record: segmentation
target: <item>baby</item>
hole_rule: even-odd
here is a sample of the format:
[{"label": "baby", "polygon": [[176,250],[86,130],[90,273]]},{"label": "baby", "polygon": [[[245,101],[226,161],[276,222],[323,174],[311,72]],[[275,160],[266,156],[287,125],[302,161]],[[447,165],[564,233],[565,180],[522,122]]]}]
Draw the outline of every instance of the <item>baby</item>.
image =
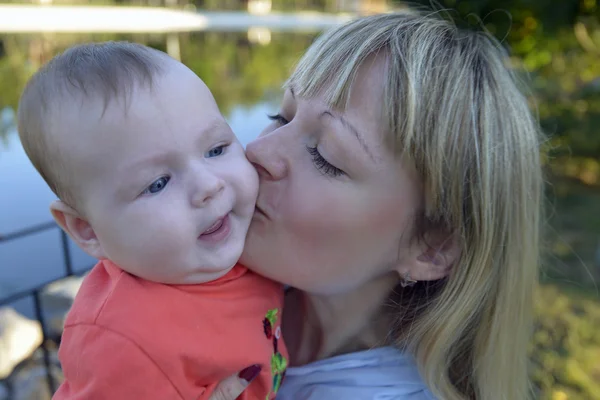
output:
[{"label": "baby", "polygon": [[19,134],[29,158],[59,199],[50,206],[55,220],[86,253],[100,260],[86,277],[67,318],[58,354],[66,377],[54,399],[118,400],[147,399],[207,399],[219,381],[245,368],[244,379],[253,380],[241,399],[274,399],[285,371],[287,354],[280,335],[283,287],[237,264],[254,210],[258,187],[257,173],[245,157],[244,150],[222,116],[209,89],[189,68],[161,52],[138,44],[119,42],[79,45],[54,58],[30,79],[19,103]]}]

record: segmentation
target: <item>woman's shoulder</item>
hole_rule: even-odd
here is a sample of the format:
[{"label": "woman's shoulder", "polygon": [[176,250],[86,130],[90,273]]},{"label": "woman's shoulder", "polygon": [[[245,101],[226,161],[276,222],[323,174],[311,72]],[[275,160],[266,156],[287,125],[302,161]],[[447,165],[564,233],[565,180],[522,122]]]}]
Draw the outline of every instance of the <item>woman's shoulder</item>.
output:
[{"label": "woman's shoulder", "polygon": [[315,400],[341,398],[351,400],[379,399],[416,400],[435,400],[434,396],[430,393],[420,376],[414,360],[411,356],[397,349],[390,347],[384,347],[362,351],[337,356],[322,360],[299,367],[288,368],[285,379],[277,397],[278,400],[300,399],[307,400]]}]

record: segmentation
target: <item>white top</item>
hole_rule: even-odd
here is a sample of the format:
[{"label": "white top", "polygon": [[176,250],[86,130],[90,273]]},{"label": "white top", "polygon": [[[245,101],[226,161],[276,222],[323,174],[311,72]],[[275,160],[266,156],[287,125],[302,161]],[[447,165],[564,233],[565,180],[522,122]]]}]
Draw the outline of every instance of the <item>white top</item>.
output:
[{"label": "white top", "polygon": [[420,377],[414,360],[411,356],[392,347],[383,347],[374,349],[341,355],[322,360],[299,367],[292,367],[287,369],[285,378],[277,396],[277,400],[363,400],[367,399],[378,400],[436,400]]}]

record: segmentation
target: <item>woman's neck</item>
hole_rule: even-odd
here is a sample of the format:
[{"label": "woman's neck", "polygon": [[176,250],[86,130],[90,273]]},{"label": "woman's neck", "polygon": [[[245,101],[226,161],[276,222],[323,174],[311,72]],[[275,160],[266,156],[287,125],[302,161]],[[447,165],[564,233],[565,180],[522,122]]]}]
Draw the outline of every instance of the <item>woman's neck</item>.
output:
[{"label": "woman's neck", "polygon": [[350,292],[333,295],[317,295],[294,290],[289,291],[286,297],[284,317],[284,333],[292,361],[292,365],[299,365],[340,354],[385,345],[390,325],[390,321],[382,311],[382,306],[398,282],[398,275],[390,274],[373,280]]}]

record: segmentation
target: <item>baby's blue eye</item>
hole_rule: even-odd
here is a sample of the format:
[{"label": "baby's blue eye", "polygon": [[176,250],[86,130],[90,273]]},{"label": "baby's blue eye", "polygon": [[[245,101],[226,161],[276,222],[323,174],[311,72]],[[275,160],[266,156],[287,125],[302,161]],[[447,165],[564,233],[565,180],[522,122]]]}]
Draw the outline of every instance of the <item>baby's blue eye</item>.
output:
[{"label": "baby's blue eye", "polygon": [[163,190],[166,186],[170,179],[171,178],[167,176],[163,176],[155,181],[151,184],[144,190],[143,194],[154,194],[159,192]]},{"label": "baby's blue eye", "polygon": [[206,153],[206,157],[208,158],[217,157],[223,154],[223,153],[225,149],[226,145],[223,145],[213,148]]}]

